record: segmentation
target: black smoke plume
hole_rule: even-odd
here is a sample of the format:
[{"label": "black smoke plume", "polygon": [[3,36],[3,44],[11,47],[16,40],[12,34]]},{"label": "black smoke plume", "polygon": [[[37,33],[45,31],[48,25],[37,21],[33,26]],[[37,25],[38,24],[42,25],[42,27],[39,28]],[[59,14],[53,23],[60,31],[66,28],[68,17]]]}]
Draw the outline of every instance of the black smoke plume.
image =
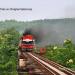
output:
[{"label": "black smoke plume", "polygon": [[33,35],[34,38],[36,42],[37,43],[41,42],[43,38],[43,31],[39,29],[38,30],[35,28],[28,28],[30,29],[25,29],[25,30],[23,34],[24,35],[29,35],[27,34]]}]

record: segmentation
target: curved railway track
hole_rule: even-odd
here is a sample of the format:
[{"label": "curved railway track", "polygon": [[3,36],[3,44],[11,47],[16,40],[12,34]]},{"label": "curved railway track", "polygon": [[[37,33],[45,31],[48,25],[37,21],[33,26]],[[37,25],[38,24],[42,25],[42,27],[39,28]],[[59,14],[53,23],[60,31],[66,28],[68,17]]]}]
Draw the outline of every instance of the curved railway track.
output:
[{"label": "curved railway track", "polygon": [[37,55],[33,53],[36,57],[38,57],[42,60],[46,62],[60,70],[68,74],[69,75],[75,75],[75,71],[71,71],[73,70],[67,68],[63,66],[58,64],[59,63],[54,62],[43,57]]},{"label": "curved railway track", "polygon": [[[40,69],[40,73],[38,74],[30,74],[33,75],[75,75],[75,72],[60,65],[56,63],[45,58],[38,55],[34,53],[27,52],[22,54],[29,56],[27,57],[34,62],[38,69],[39,68]],[[25,75],[22,73],[18,74],[21,75]]]}]

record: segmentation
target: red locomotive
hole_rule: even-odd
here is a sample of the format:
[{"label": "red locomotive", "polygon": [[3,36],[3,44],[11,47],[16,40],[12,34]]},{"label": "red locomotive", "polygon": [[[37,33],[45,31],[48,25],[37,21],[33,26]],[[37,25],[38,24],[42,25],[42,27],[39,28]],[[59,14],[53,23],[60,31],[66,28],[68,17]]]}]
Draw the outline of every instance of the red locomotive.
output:
[{"label": "red locomotive", "polygon": [[[27,55],[23,53],[30,52],[32,52],[33,51],[34,47],[36,51],[37,49],[35,47],[36,47],[35,44],[35,40],[33,35],[29,34],[27,34],[23,35],[20,39],[19,45],[18,56],[18,63],[17,70],[20,71],[25,71],[23,72],[27,71],[26,72],[28,71],[27,64],[28,64],[27,61],[29,61]],[[40,48],[39,51],[40,56],[41,55],[45,53],[46,51],[46,49],[44,48]]]},{"label": "red locomotive", "polygon": [[23,35],[20,40],[19,47],[20,50],[23,51],[32,51],[34,49],[35,45],[35,40],[33,36],[34,35],[26,34],[28,35]]}]

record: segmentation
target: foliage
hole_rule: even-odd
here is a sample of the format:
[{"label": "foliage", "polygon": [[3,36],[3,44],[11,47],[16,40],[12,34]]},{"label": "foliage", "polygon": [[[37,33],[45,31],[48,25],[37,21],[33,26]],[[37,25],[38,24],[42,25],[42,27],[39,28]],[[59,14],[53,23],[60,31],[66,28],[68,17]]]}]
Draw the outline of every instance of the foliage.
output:
[{"label": "foliage", "polygon": [[57,46],[50,46],[46,47],[47,51],[45,55],[46,58],[47,56],[47,58],[56,62],[64,66],[72,69],[75,70],[75,45],[73,43],[72,45],[72,40],[68,39],[67,38],[64,42],[63,47]]},{"label": "foliage", "polygon": [[[20,37],[19,32],[18,32],[13,28],[9,28],[11,29],[7,29],[0,32],[0,75],[17,75],[16,71],[17,59],[17,51],[18,47],[19,37],[19,35]],[[48,46],[46,47],[47,51],[45,55],[45,57],[47,57],[49,59],[59,63],[62,65],[72,69],[75,70],[75,46],[72,42],[72,40],[68,39],[66,39],[63,44],[63,46],[53,45]]]},{"label": "foliage", "polygon": [[[13,75],[12,73],[14,73],[14,75],[16,75],[16,71],[17,59],[17,52],[19,37],[19,33],[13,28],[5,30],[4,30],[0,32],[0,75]],[[6,74],[6,73],[7,73],[8,74]],[[10,73],[12,74],[9,74]]]}]

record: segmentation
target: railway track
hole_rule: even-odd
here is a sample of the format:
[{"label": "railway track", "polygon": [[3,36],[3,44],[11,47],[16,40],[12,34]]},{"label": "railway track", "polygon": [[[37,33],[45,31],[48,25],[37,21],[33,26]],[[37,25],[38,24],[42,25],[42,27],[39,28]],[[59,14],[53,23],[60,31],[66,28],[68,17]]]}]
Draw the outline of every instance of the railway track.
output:
[{"label": "railway track", "polygon": [[[34,53],[27,52],[23,54],[26,55],[27,55],[29,59],[35,63],[36,67],[40,70],[38,74],[28,74],[31,75],[75,75],[75,72],[60,65],[56,63],[45,58],[38,55]],[[19,73],[19,75],[25,75],[23,73]]]},{"label": "railway track", "polygon": [[60,70],[68,74],[69,75],[75,75],[75,71],[71,71],[73,70],[67,68],[63,66],[58,64],[59,63],[54,62],[43,57],[39,56],[35,54],[34,53],[35,56],[40,58],[42,60],[46,62]]}]

